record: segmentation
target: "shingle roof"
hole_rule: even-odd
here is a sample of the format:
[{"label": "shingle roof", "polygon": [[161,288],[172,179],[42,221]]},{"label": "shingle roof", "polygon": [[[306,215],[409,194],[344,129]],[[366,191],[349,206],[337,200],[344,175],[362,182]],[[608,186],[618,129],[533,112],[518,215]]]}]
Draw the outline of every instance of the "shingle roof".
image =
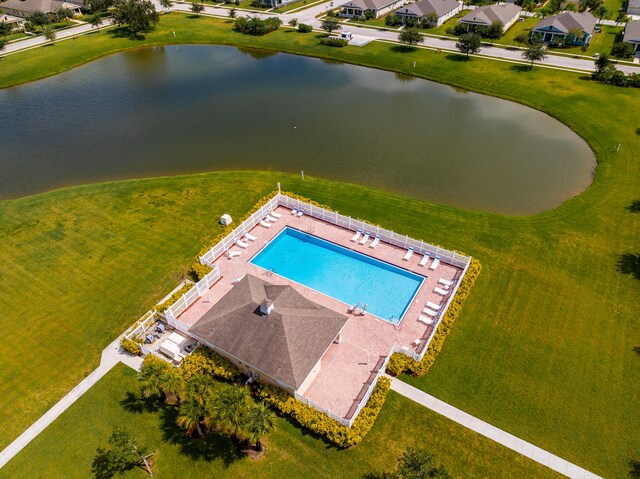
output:
[{"label": "shingle roof", "polygon": [[407,5],[396,12],[397,14],[408,13],[413,14],[419,17],[422,17],[430,13],[434,13],[439,17],[443,16],[459,7],[461,5],[455,0],[421,0],[417,2]]},{"label": "shingle roof", "polygon": [[[307,299],[290,286],[274,285],[252,275],[247,274],[206,313],[190,328],[190,332],[243,362],[250,368],[256,368],[273,378],[297,389],[303,382],[348,321],[347,317]],[[260,313],[260,305],[266,300],[273,300],[274,308],[269,315]]]},{"label": "shingle roof", "polygon": [[551,26],[563,33],[569,34],[573,29],[579,29],[585,33],[592,34],[596,25],[597,20],[591,13],[587,12],[580,13],[576,12],[566,11],[557,15],[553,15],[542,19],[533,27],[533,31],[539,30],[543,28]]},{"label": "shingle roof", "polygon": [[373,10],[377,11],[390,5],[397,2],[399,0],[352,0],[340,6],[345,7],[354,7],[359,8],[363,10]]},{"label": "shingle roof", "polygon": [[504,25],[510,22],[521,13],[522,8],[513,4],[494,4],[492,5],[483,6],[475,9],[460,19],[460,23],[466,23],[490,25],[495,21],[499,21]]},{"label": "shingle roof", "polygon": [[629,42],[640,43],[640,20],[636,21],[628,22],[625,29],[624,33],[623,42]]},{"label": "shingle roof", "polygon": [[630,12],[633,10],[639,10],[640,8],[640,0],[629,0],[628,5],[627,11]]},{"label": "shingle roof", "polygon": [[0,10],[14,10],[32,13],[38,11],[49,13],[55,12],[59,8],[63,6],[66,8],[78,8],[78,6],[59,0],[9,0],[3,3],[0,3]]}]

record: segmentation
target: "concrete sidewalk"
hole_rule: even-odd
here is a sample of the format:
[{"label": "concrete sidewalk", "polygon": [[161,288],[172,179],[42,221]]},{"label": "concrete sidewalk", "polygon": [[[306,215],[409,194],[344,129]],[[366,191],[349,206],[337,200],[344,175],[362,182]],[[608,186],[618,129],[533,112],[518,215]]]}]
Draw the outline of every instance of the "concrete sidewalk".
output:
[{"label": "concrete sidewalk", "polygon": [[584,469],[504,431],[492,425],[474,417],[414,387],[395,378],[391,378],[391,389],[400,394],[446,417],[451,420],[488,438],[532,460],[572,479],[602,479],[602,478]]},{"label": "concrete sidewalk", "polygon": [[121,350],[119,345],[121,337],[119,337],[103,350],[100,365],[41,417],[0,453],[0,469],[14,457],[38,435],[74,403],[79,398],[97,382],[119,362],[122,362],[132,368],[139,371],[142,364],[142,358],[133,356]]}]

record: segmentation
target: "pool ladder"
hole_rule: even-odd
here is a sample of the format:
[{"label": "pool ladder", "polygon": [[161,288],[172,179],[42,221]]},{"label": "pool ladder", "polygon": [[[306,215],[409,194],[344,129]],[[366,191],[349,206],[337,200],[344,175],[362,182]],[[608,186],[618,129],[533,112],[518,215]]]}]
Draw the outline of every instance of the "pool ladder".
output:
[{"label": "pool ladder", "polygon": [[361,310],[361,314],[363,317],[366,313],[367,304],[366,303],[362,305],[361,304],[360,302],[357,302],[356,305],[351,308],[351,312],[355,315],[358,308]]}]

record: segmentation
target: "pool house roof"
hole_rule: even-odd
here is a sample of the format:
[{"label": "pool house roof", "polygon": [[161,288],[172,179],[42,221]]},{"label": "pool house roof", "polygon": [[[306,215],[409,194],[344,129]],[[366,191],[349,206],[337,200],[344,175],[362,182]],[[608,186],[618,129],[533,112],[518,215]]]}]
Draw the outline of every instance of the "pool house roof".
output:
[{"label": "pool house roof", "polygon": [[348,317],[309,300],[290,286],[272,284],[251,274],[247,274],[192,326],[190,332],[236,359],[286,385],[298,389],[347,323]]}]

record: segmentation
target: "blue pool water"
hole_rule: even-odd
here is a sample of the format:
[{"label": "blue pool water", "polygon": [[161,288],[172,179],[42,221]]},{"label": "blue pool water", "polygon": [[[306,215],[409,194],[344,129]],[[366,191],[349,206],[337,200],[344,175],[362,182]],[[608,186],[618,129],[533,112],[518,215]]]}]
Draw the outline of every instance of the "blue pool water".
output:
[{"label": "blue pool water", "polygon": [[[367,312],[386,320],[398,324],[423,281],[423,277],[389,264],[294,229],[286,227],[250,261],[254,264],[308,287],[347,304],[354,305],[358,302],[367,305]],[[369,247],[363,246],[364,251]]]}]

